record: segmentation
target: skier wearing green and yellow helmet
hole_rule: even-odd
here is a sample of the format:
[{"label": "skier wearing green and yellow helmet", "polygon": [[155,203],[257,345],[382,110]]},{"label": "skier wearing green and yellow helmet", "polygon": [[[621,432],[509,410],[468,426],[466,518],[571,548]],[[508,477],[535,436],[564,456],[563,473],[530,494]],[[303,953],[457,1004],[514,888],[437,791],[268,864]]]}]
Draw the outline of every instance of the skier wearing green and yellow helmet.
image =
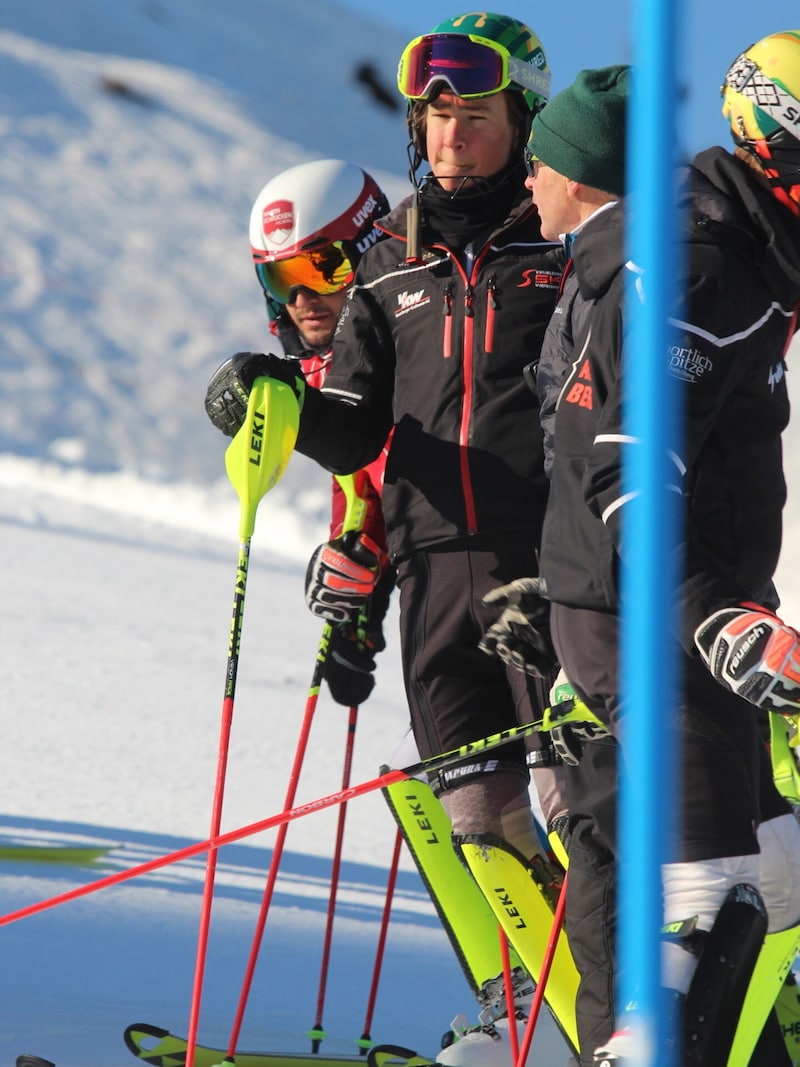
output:
[{"label": "skier wearing green and yellow helmet", "polygon": [[722,88],[723,114],[729,122],[739,157],[751,163],[767,182],[775,197],[795,214],[800,214],[800,29],[771,34],[750,47],[735,60],[728,72]]},{"label": "skier wearing green and yellow helmet", "polygon": [[[480,651],[479,640],[498,612],[482,598],[500,582],[537,571],[537,550],[548,492],[537,401],[522,372],[536,357],[555,302],[565,258],[561,244],[545,241],[525,184],[524,150],[532,117],[549,95],[550,73],[542,44],[528,27],[507,15],[475,12],[451,18],[409,43],[399,60],[398,85],[409,104],[413,193],[377,225],[387,235],[361,256],[333,341],[331,365],[322,390],[305,387],[296,448],[337,474],[353,471],[374,460],[393,428],[382,498],[390,555],[398,570],[402,661],[414,739],[423,760],[542,717],[554,663],[548,640],[541,647],[541,678],[523,674]],[[537,738],[530,743],[517,738],[491,754],[468,759],[432,777],[430,803],[444,806],[455,841],[433,839],[458,873],[462,840],[490,842],[552,913],[552,888],[563,872],[548,866],[531,808],[529,782],[534,777],[547,830],[565,813],[552,745]],[[439,1053],[436,1060],[451,1067],[506,1065],[510,1057],[509,1014],[530,1004],[533,988],[527,963],[514,965],[513,1003],[506,1002],[495,912],[469,877],[455,892],[456,875],[438,876],[419,863],[481,1009],[480,1022]],[[260,354],[251,374],[284,378],[283,360]],[[551,923],[529,924],[540,939],[540,962]],[[329,581],[340,589],[347,576],[337,572]],[[560,975],[553,973],[547,989],[558,992]],[[467,950],[457,931],[475,935]],[[574,1015],[574,993],[565,996]]]},{"label": "skier wearing green and yellow helmet", "polygon": [[533,115],[543,107],[550,95],[551,75],[541,42],[528,27],[509,16],[478,12],[453,17],[438,24],[430,33],[414,38],[403,51],[398,66],[398,88],[408,101],[408,120],[412,151],[412,172],[428,157],[425,146],[425,117],[427,105],[442,92],[450,92],[463,99],[480,99],[508,89],[507,102],[517,121],[523,145],[527,140]]}]

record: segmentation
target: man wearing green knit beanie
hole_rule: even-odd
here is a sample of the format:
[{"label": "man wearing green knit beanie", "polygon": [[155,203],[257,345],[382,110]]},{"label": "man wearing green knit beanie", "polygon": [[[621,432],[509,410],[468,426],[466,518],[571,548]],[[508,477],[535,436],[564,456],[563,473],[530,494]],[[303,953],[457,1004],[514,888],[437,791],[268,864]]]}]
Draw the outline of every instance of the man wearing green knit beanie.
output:
[{"label": "man wearing green knit beanie", "polygon": [[625,186],[625,153],[626,107],[629,92],[630,68],[624,65],[614,65],[603,68],[583,70],[578,75],[572,85],[553,97],[532,123],[531,144],[534,156],[547,166],[570,179],[618,196],[623,194]]},{"label": "man wearing green knit beanie", "polygon": [[[581,72],[571,87],[552,99],[532,123],[527,181],[546,238],[561,237],[570,256],[537,362],[528,372],[539,396],[551,488],[540,539],[538,577],[519,577],[505,587],[505,601],[517,607],[493,625],[493,647],[505,651],[505,660],[530,672],[547,632],[564,675],[550,693],[554,722],[567,683],[588,707],[587,723],[563,716],[550,735],[565,764],[569,864],[565,919],[570,948],[580,977],[575,1004],[581,1067],[640,1063],[642,1029],[635,1003],[617,1012],[617,801],[627,724],[654,700],[678,754],[675,830],[661,874],[662,939],[660,957],[663,1054],[675,1063],[786,1065],[797,1062],[791,1028],[782,1026],[783,1003],[796,1003],[795,986],[785,995],[783,962],[794,960],[800,921],[800,826],[774,782],[762,731],[765,718],[800,706],[795,662],[791,683],[781,664],[756,648],[758,632],[766,647],[798,648],[799,632],[779,620],[773,579],[786,491],[779,439],[790,415],[783,360],[798,321],[791,311],[800,305],[800,131],[774,101],[800,98],[800,30],[772,34],[735,57],[722,84],[723,109],[736,149],[706,148],[675,173],[675,193],[681,213],[675,301],[662,321],[664,337],[657,346],[630,345],[630,310],[655,284],[627,250],[626,218],[645,194],[625,195],[625,104],[631,72],[621,66]],[[673,656],[680,683],[674,702],[660,706],[658,692],[627,695],[621,683],[619,653],[623,599],[618,580],[629,528],[642,518],[625,467],[643,448],[625,414],[639,399],[628,387],[626,367],[643,360],[656,361],[681,384],[681,415],[660,490],[681,500],[681,538],[670,619],[663,619],[663,655]],[[750,657],[748,678],[765,679],[758,689],[741,684],[745,648]],[[738,897],[743,886],[757,894],[750,903]]]},{"label": "man wearing green knit beanie", "polygon": [[[590,373],[566,390],[565,382],[584,361],[579,358],[592,312],[592,299],[581,292],[578,279],[584,267],[590,271],[598,257],[619,244],[625,182],[626,110],[631,69],[618,65],[580,72],[572,85],[552,98],[534,118],[527,151],[529,175],[525,183],[539,212],[542,235],[549,240],[562,240],[571,256],[561,284],[558,301],[545,334],[534,378],[544,438],[546,472],[557,488],[562,464],[569,461],[571,441],[561,439],[554,448],[557,409],[567,406],[592,411],[593,397]],[[616,919],[613,904],[614,862],[598,863],[592,850],[583,851],[584,826],[593,826],[596,814],[583,789],[590,790],[596,775],[603,784],[617,772],[612,739],[601,729],[594,741],[592,759],[584,763],[580,757],[584,734],[573,726],[553,730],[552,739],[564,762],[571,826],[573,817],[587,822],[574,824],[569,842],[570,870],[566,915],[570,946],[581,980],[575,1006],[582,1067],[617,1060],[615,997],[616,967],[612,932]],[[501,616],[492,629],[495,647],[503,646],[524,660],[525,636],[520,634],[519,620]],[[574,690],[563,668],[549,694],[552,707]],[[519,578],[506,587],[532,599],[530,578]],[[608,663],[615,660],[615,647],[603,650]],[[580,643],[580,623],[572,623],[573,637]],[[588,262],[581,263],[581,250],[592,249]],[[553,581],[557,595],[560,591],[558,580]],[[594,235],[600,229],[599,247]],[[584,563],[591,574],[592,562]]]}]

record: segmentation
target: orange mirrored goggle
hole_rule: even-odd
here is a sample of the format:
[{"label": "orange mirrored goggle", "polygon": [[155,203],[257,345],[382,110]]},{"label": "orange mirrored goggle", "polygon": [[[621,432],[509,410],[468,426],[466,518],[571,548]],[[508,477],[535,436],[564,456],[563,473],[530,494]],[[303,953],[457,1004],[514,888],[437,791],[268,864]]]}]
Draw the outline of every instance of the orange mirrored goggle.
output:
[{"label": "orange mirrored goggle", "polygon": [[297,294],[292,291],[300,288],[308,289],[320,295],[333,295],[352,284],[355,269],[341,241],[336,241],[317,249],[286,259],[269,262],[256,262],[256,272],[263,289],[279,303],[294,303]]}]

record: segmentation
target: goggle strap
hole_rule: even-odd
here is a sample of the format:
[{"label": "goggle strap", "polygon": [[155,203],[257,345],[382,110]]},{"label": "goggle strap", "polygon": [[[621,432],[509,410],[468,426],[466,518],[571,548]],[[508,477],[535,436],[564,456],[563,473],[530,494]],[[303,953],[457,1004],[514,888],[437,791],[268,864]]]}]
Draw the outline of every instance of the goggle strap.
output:
[{"label": "goggle strap", "polygon": [[541,71],[530,64],[510,55],[508,62],[508,70],[510,79],[517,84],[540,95],[546,99],[550,96],[552,78],[549,71]]},{"label": "goggle strap", "polygon": [[742,53],[731,67],[727,75],[723,88],[730,88],[744,97],[766,114],[794,137],[798,137],[798,126],[792,124],[788,112],[793,108],[796,114],[800,114],[800,101],[767,76],[753,60]]}]

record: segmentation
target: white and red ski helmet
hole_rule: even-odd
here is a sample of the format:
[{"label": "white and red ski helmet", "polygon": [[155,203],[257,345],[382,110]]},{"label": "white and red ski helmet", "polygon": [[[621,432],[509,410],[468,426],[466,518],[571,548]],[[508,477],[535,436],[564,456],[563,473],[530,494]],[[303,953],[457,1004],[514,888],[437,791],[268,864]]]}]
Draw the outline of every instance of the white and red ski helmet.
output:
[{"label": "white and red ski helmet", "polygon": [[374,222],[389,211],[388,200],[374,179],[357,165],[338,160],[320,160],[302,164],[285,170],[265,185],[254,202],[250,218],[250,243],[254,263],[269,263],[291,258],[337,241],[344,243],[354,264],[377,239]]}]

